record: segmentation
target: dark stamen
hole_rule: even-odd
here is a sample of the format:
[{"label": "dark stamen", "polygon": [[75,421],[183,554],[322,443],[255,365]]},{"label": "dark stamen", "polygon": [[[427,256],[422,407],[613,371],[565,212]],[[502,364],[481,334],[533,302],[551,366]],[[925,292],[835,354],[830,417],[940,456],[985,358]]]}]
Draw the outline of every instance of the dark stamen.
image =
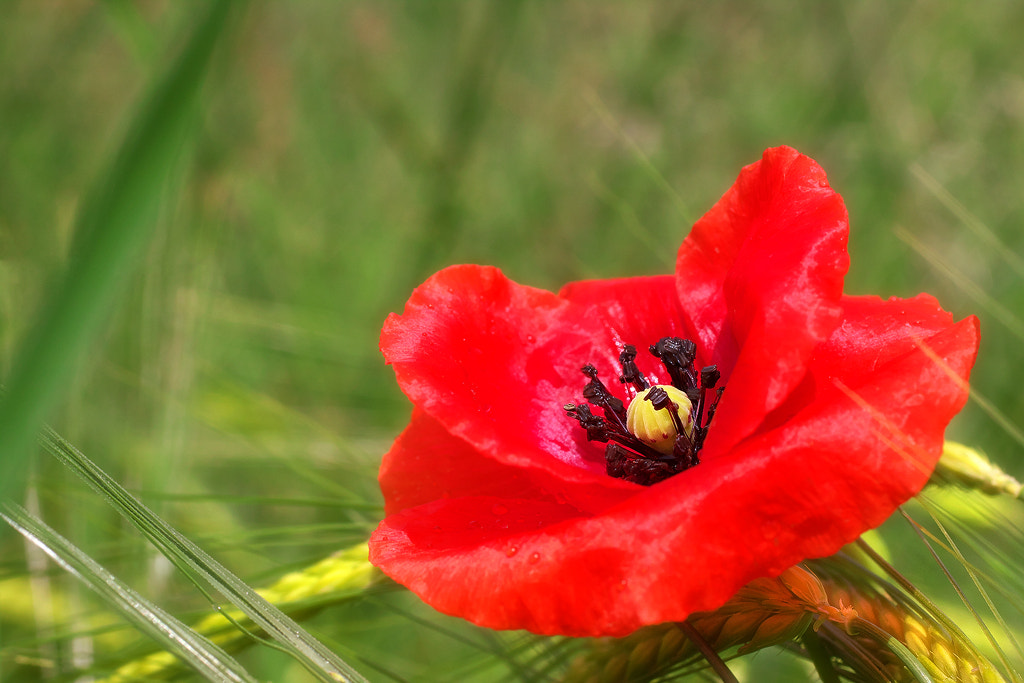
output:
[{"label": "dark stamen", "polygon": [[682,471],[676,463],[653,460],[637,456],[619,445],[611,443],[606,450],[606,472],[611,476],[628,480],[646,486],[652,485]]},{"label": "dark stamen", "polygon": [[610,443],[606,449],[605,455],[606,461],[606,472],[611,476],[617,478],[625,478],[625,464],[630,458],[631,453],[626,449],[614,443]]},{"label": "dark stamen", "polygon": [[716,391],[716,397],[709,409],[707,419],[704,426],[698,435],[698,440],[697,444],[698,449],[703,447],[704,440],[707,434],[708,428],[715,414],[719,402],[726,387],[719,387]]},{"label": "dark stamen", "polygon": [[693,368],[693,363],[696,357],[696,346],[692,341],[675,337],[667,337],[662,339],[657,343],[649,347],[651,354],[660,359],[668,372],[673,385],[686,393],[691,402],[695,404],[699,396],[699,387],[696,375]]},{"label": "dark stamen", "polygon": [[679,406],[671,400],[668,394],[662,386],[655,386],[646,395],[645,400],[650,401],[656,410],[662,410],[667,409],[672,420],[677,434],[686,434],[682,420],[678,414]]},{"label": "dark stamen", "polygon": [[703,423],[704,409],[706,401],[706,392],[715,387],[720,378],[721,374],[718,370],[716,365],[712,365],[703,367],[700,374],[701,380],[701,391],[698,399],[694,406],[695,424],[699,425]]},{"label": "dark stamen", "polygon": [[588,441],[596,441],[604,443],[609,441],[609,431],[606,423],[604,419],[598,416],[593,415],[588,405],[578,405],[570,403],[562,407],[568,416],[578,421],[581,426],[587,431],[587,437]]},{"label": "dark stamen", "polygon": [[[724,388],[717,388],[716,396],[704,417],[708,391],[714,390],[721,376],[716,366],[705,366],[698,375],[695,369],[696,346],[692,341],[675,337],[666,337],[650,347],[651,354],[660,359],[670,377],[672,386],[685,393],[690,401],[690,434],[684,429],[685,417],[679,415],[680,406],[672,400],[665,388],[656,385],[644,398],[657,410],[668,410],[676,433],[671,453],[663,453],[630,432],[626,426],[627,412],[622,400],[614,396],[599,378],[596,368],[588,363],[581,371],[590,380],[583,390],[583,395],[590,405],[569,403],[563,407],[567,415],[578,422],[587,431],[587,440],[605,443],[606,468],[609,475],[644,485],[652,485],[700,463],[699,455]],[[635,363],[637,348],[626,344],[619,355],[622,373],[618,381],[633,388],[638,394],[651,386]],[[590,404],[602,409],[604,417],[593,414]]]},{"label": "dark stamen", "polygon": [[710,366],[705,366],[701,371],[701,387],[704,389],[714,388],[722,376],[716,365],[712,365]]},{"label": "dark stamen", "polygon": [[621,400],[613,396],[599,378],[595,367],[588,364],[582,368],[583,374],[590,378],[590,382],[583,389],[583,397],[591,403],[600,407],[604,410],[606,419],[616,423],[625,431],[626,410]]},{"label": "dark stamen", "polygon": [[673,451],[673,455],[680,466],[680,471],[688,469],[701,463],[700,462],[694,442],[684,433],[677,434]]},{"label": "dark stamen", "polygon": [[624,384],[632,384],[639,393],[648,388],[649,384],[640,371],[634,361],[637,355],[637,348],[631,345],[626,345],[620,354],[619,361],[622,367],[622,374],[619,378],[619,381]]},{"label": "dark stamen", "polygon": [[620,427],[616,424],[607,422],[603,417],[593,415],[588,405],[578,405],[571,403],[562,406],[568,416],[578,421],[587,432],[587,441],[597,441],[605,444],[610,441],[617,442],[646,458],[656,460],[665,458],[666,456],[650,446],[641,441],[627,430],[624,424]]}]

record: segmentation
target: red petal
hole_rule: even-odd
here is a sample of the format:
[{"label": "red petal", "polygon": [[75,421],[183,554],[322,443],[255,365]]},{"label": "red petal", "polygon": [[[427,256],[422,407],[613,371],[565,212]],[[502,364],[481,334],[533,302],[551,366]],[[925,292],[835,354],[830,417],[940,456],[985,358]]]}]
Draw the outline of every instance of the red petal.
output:
[{"label": "red petal", "polygon": [[696,330],[703,346],[720,366],[727,387],[702,457],[712,460],[753,432],[768,412],[779,406],[804,375],[813,349],[828,337],[839,321],[840,309],[838,303],[848,262],[846,247],[848,228],[847,214],[841,197],[829,187],[824,171],[812,160],[787,147],[766,150],[762,160],[745,168],[730,191],[697,223],[681,247],[677,262],[677,283],[690,328]]},{"label": "red petal", "polygon": [[371,538],[372,561],[437,608],[493,628],[525,628],[536,632],[575,635],[623,635],[643,625],[682,619],[694,611],[716,608],[752,578],[777,574],[801,559],[828,555],[879,522],[923,485],[940,450],[943,428],[966,399],[965,382],[978,345],[977,321],[973,317],[914,344],[914,349],[861,374],[858,388],[832,394],[833,401],[814,403],[775,430],[750,438],[734,451],[648,489],[600,515],[592,516],[570,506],[535,500],[482,496],[439,501],[404,511],[385,520]]},{"label": "red petal", "polygon": [[808,373],[783,404],[762,423],[758,431],[763,432],[780,426],[811,403],[834,400],[836,394],[844,392],[836,382],[849,389],[856,389],[887,364],[919,349],[922,341],[949,328],[953,324],[952,316],[941,308],[932,296],[923,294],[911,299],[893,298],[887,301],[875,296],[842,297],[842,322],[829,339],[815,350]]},{"label": "red petal", "polygon": [[606,477],[602,446],[586,443],[584,431],[563,413],[562,405],[579,398],[586,380],[579,369],[593,362],[612,390],[619,391],[617,357],[622,342],[644,346],[660,337],[683,329],[671,276],[577,283],[566,288],[562,296],[512,283],[497,269],[478,266],[457,266],[441,271],[415,290],[402,315],[389,316],[382,332],[381,347],[387,361],[393,365],[400,385],[412,402],[478,451],[509,465],[544,469],[559,477],[585,482],[600,481],[611,487],[631,486]]},{"label": "red petal", "polygon": [[819,375],[826,374],[843,377],[846,384],[855,385],[858,376],[870,376],[880,367],[919,347],[916,341],[944,331],[953,324],[952,315],[942,309],[934,298],[926,293],[910,299],[893,298],[886,301],[874,296],[844,296],[841,301],[842,321],[827,341],[815,351],[811,372]]},{"label": "red petal", "polygon": [[653,383],[670,383],[671,379],[660,362],[645,349],[666,336],[693,337],[684,325],[685,318],[679,304],[674,276],[656,276],[654,277],[583,281],[566,284],[559,295],[572,303],[574,318],[592,328],[594,347],[590,352],[591,361],[602,373],[610,389],[622,396],[621,385],[616,379],[621,370],[618,360],[619,351],[627,344],[635,345],[639,351],[636,362],[647,379]]},{"label": "red petal", "polygon": [[483,455],[463,440],[452,435],[434,419],[419,409],[415,409],[410,424],[398,438],[383,460],[379,477],[388,515],[436,500],[474,496],[499,496],[503,498],[531,498],[545,502],[569,505],[580,511],[596,513],[642,490],[638,487],[610,486],[603,479],[592,483],[572,482],[563,477],[553,476],[546,470],[513,466]]}]

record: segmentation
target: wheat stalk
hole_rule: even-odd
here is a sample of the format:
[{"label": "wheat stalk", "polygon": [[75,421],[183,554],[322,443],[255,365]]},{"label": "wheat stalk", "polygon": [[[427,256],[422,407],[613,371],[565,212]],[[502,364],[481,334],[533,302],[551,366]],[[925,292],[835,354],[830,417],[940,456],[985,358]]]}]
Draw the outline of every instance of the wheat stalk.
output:
[{"label": "wheat stalk", "polygon": [[[289,604],[295,608],[311,598],[330,594],[335,596],[348,595],[363,591],[377,580],[381,574],[368,562],[368,546],[363,543],[335,554],[299,571],[287,574],[269,587],[258,589],[258,593],[270,602],[288,611]],[[228,649],[238,646],[252,638],[253,623],[238,610],[230,607],[204,617],[192,627],[218,645]],[[124,664],[109,677],[98,683],[128,683],[166,679],[182,671],[183,663],[172,654],[162,651]]]},{"label": "wheat stalk", "polygon": [[[831,680],[842,676],[856,680],[910,682],[918,679],[922,670],[934,680],[967,683],[998,683],[1004,680],[988,660],[971,645],[949,631],[895,587],[884,590],[874,587],[879,578],[841,555],[813,563],[813,569],[797,565],[775,579],[759,579],[747,585],[719,610],[692,615],[687,621],[714,650],[724,656],[747,653],[776,644],[791,643],[803,634],[804,648],[792,647],[812,659],[814,647],[821,647],[825,657],[815,664],[832,670]],[[596,639],[588,650],[571,662],[563,683],[604,683],[647,680],[700,661],[700,651],[677,624],[665,624],[642,629],[624,639]]]}]

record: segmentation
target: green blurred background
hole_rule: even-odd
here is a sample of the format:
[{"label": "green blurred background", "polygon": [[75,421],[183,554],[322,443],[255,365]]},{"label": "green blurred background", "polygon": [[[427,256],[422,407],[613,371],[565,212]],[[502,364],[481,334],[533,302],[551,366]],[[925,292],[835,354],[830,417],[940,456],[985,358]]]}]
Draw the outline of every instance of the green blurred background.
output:
[{"label": "green blurred background", "polygon": [[[240,13],[216,56],[177,179],[164,194],[156,235],[51,422],[65,436],[246,579],[258,583],[364,538],[380,514],[374,475],[379,458],[410,413],[376,347],[380,325],[432,271],[458,261],[495,264],[517,281],[553,290],[575,279],[669,272],[686,230],[769,145],[789,144],[819,161],[848,205],[851,221],[849,292],[901,296],[930,291],[957,317],[982,317],[982,350],[971,386],[1012,424],[1024,423],[1019,364],[1024,311],[1024,4],[1012,1],[819,3],[785,0],[764,8],[750,2],[252,2]],[[66,266],[71,234],[81,199],[102,177],[147,86],[171,61],[205,5],[198,2],[110,2],[5,2],[0,29],[0,361],[6,375],[17,343],[38,315],[50,280]],[[50,458],[35,459],[31,496],[46,519],[120,575],[173,609],[203,605],[114,513]],[[419,610],[407,596],[389,596],[321,616],[316,631],[371,660],[402,659],[391,668],[412,681],[466,659],[466,650],[437,626],[486,643],[495,638],[445,619],[420,628],[399,610]],[[29,594],[22,545],[6,533],[0,563],[0,670],[28,681],[41,674],[27,660],[67,655],[68,641],[45,642],[45,635],[91,628],[90,598],[62,584],[47,614],[10,596]],[[972,401],[949,434],[984,450],[1016,476],[1024,476],[1020,439]],[[284,681],[287,664],[271,655],[264,677]]]}]

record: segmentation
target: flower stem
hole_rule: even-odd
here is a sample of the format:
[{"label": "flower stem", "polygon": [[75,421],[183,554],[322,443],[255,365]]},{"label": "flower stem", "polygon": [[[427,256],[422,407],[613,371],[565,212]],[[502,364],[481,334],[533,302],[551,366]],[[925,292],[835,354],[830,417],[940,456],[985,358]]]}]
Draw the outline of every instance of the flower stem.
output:
[{"label": "flower stem", "polygon": [[817,632],[812,629],[807,629],[801,638],[808,655],[816,670],[822,683],[840,683],[840,679],[833,666],[831,658],[821,642]]},{"label": "flower stem", "polygon": [[698,649],[715,672],[716,672],[723,683],[738,683],[738,680],[718,654],[696,629],[687,621],[677,622],[678,626]]}]

